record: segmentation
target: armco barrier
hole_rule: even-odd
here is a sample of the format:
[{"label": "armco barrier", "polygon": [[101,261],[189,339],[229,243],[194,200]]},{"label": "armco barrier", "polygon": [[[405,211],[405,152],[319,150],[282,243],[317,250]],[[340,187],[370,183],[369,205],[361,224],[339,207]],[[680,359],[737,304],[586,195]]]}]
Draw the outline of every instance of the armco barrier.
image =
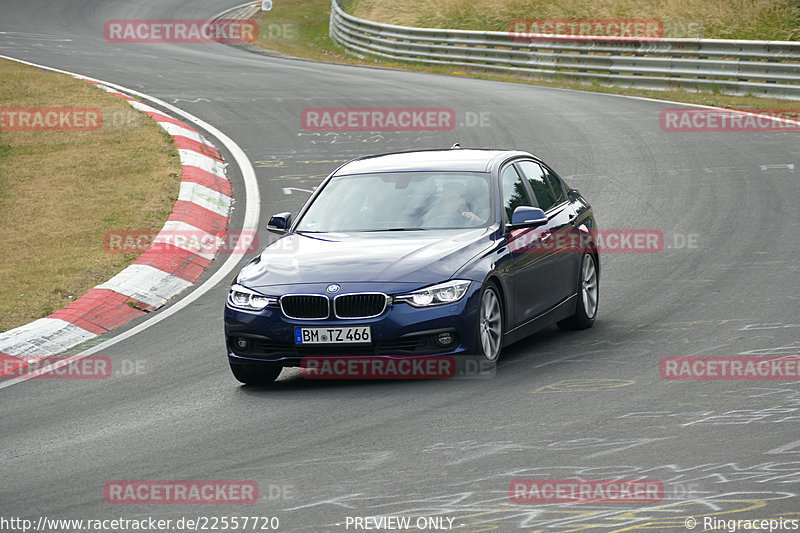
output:
[{"label": "armco barrier", "polygon": [[553,39],[540,35],[534,40],[513,39],[509,32],[436,29],[408,27],[378,23],[354,17],[342,11],[339,0],[332,0],[329,35],[349,52],[356,55],[368,54],[392,59],[422,63],[459,65],[545,78],[560,78],[575,81],[593,81],[616,86],[658,90],[677,89],[716,91],[727,94],[747,94],[777,98],[800,99],[800,42],[776,41],[689,39],[596,40],[580,39]]}]

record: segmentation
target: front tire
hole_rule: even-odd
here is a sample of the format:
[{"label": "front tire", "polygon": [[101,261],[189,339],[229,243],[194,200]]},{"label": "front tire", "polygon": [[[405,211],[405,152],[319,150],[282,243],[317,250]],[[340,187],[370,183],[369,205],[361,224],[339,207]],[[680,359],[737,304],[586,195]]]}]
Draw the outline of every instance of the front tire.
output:
[{"label": "front tire", "polygon": [[503,326],[503,317],[502,302],[499,295],[499,291],[494,283],[488,282],[484,287],[481,293],[479,307],[478,330],[478,345],[483,356],[489,361],[493,362],[498,359],[502,348]]},{"label": "front tire", "polygon": [[263,363],[255,365],[237,363],[230,361],[230,367],[234,376],[239,382],[249,385],[267,385],[273,383],[278,377],[283,369],[282,365],[274,363]]},{"label": "front tire", "polygon": [[573,330],[586,329],[592,327],[597,314],[599,295],[599,281],[595,259],[593,254],[589,252],[584,252],[581,261],[580,275],[578,281],[577,290],[578,300],[576,306],[576,311],[574,315],[557,323],[558,327],[564,330]]}]

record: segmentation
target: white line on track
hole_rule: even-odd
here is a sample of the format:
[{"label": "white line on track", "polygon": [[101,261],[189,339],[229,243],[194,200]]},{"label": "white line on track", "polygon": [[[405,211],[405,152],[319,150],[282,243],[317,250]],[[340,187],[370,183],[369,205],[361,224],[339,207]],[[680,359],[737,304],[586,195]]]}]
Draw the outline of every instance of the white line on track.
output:
[{"label": "white line on track", "polygon": [[[100,83],[106,86],[150,101],[200,127],[222,142],[231,154],[241,170],[245,186],[245,211],[242,232],[257,231],[260,213],[260,195],[254,169],[244,151],[229,137],[213,126],[183,110],[147,94],[115,84],[71,72],[29,62],[11,57],[0,55],[0,58],[54,72],[70,75],[79,79]],[[112,338],[75,355],[67,357],[43,369],[42,372],[46,372],[106,349],[143,331],[175,314],[199,298],[226,278],[244,256],[231,254],[219,269],[197,288],[170,307],[130,329]],[[31,378],[32,377],[20,377],[0,383],[0,389],[6,388]]]}]

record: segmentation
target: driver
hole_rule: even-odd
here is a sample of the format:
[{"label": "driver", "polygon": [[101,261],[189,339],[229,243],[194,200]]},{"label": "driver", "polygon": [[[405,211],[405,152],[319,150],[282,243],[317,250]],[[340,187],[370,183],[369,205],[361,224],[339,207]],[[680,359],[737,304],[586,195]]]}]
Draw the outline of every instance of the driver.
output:
[{"label": "driver", "polygon": [[463,184],[455,181],[444,183],[443,190],[444,205],[443,208],[445,213],[452,214],[458,221],[463,219],[464,225],[473,225],[484,222],[483,219],[469,210],[469,205],[466,198],[467,190]]}]

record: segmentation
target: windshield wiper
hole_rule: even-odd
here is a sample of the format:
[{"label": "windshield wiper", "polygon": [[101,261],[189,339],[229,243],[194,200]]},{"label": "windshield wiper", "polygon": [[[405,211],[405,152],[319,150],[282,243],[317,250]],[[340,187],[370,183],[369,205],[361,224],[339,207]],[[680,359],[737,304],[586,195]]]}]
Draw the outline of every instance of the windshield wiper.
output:
[{"label": "windshield wiper", "polygon": [[400,227],[395,228],[380,229],[368,230],[363,230],[366,232],[389,232],[410,231],[419,231],[428,229],[426,228],[414,228]]},{"label": "windshield wiper", "polygon": [[317,231],[301,230],[294,232],[301,234],[318,234],[341,233],[355,233],[378,232],[390,232],[413,231],[425,231],[430,228],[419,228],[397,227],[396,228],[376,229],[356,229],[332,231]]}]

